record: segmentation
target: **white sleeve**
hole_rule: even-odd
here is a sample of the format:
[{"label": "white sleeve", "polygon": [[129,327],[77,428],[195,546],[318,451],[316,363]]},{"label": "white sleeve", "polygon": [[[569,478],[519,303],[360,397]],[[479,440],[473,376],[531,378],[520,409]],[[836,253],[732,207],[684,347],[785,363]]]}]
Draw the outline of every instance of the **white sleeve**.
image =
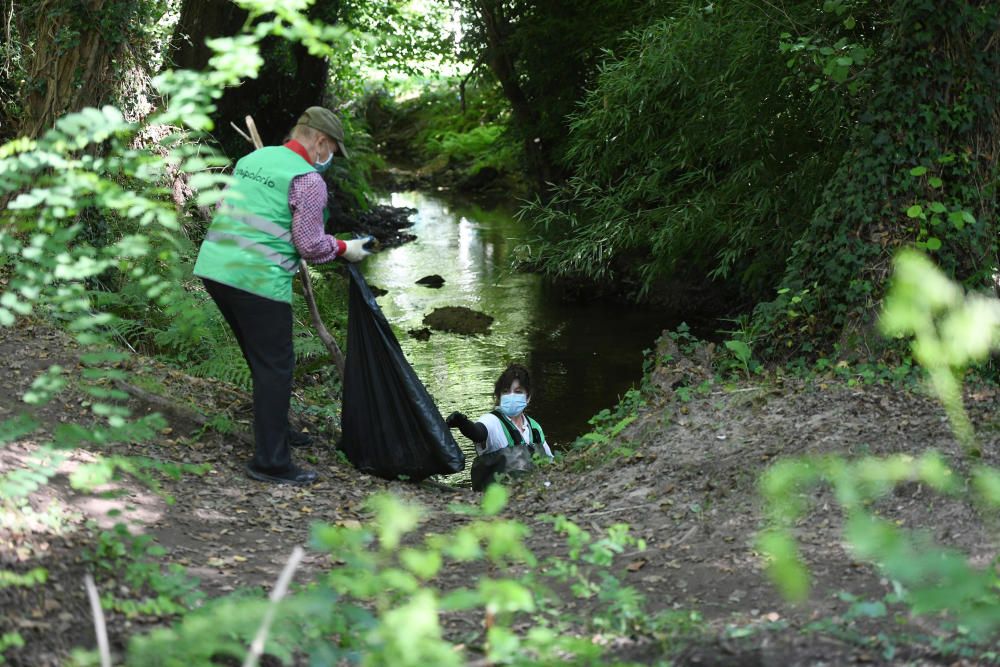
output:
[{"label": "white sleeve", "polygon": [[501,449],[508,445],[506,432],[499,418],[491,413],[488,413],[481,416],[477,421],[486,427],[488,434],[485,443],[475,443],[476,451],[478,455]]}]

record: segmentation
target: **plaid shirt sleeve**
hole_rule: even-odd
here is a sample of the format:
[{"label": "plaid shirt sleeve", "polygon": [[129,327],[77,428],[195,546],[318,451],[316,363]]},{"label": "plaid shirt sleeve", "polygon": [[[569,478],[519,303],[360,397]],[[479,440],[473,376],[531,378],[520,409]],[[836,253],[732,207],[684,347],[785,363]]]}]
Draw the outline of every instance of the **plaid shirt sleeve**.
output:
[{"label": "plaid shirt sleeve", "polygon": [[292,213],[292,241],[302,258],[313,264],[329,263],[345,251],[346,247],[344,242],[324,232],[323,211],[327,202],[327,188],[322,176],[315,171],[295,177],[291,182],[288,196],[289,206]]}]

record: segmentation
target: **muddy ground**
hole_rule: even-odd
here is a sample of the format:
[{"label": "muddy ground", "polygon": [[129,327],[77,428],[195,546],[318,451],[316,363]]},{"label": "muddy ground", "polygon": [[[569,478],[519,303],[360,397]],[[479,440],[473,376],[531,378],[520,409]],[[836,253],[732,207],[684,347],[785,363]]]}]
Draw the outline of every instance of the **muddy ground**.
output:
[{"label": "muddy ground", "polygon": [[[533,529],[527,544],[538,557],[566,554],[566,547],[542,514],[563,514],[595,535],[622,521],[649,544],[645,552],[634,549],[617,557],[612,572],[644,594],[649,612],[669,609],[701,615],[687,641],[669,641],[638,635],[609,647],[608,657],[645,664],[710,665],[839,665],[862,664],[962,665],[987,664],[981,650],[968,657],[942,652],[935,641],[948,638],[931,619],[850,621],[843,592],[878,601],[891,589],[873,568],[846,553],[839,531],[841,516],[829,493],[815,492],[813,513],[797,529],[815,580],[811,600],[795,606],[782,600],[766,577],[753,541],[762,516],[755,485],[758,474],[780,457],[812,453],[877,454],[939,450],[961,470],[961,452],[937,403],[919,393],[877,385],[850,386],[843,380],[758,379],[733,386],[700,385],[712,376],[694,359],[661,366],[651,377],[654,388],[639,415],[609,444],[571,452],[565,442],[557,462],[512,487],[511,501],[503,516],[522,520]],[[96,534],[123,518],[135,522],[167,551],[163,560],[185,566],[211,597],[247,587],[269,590],[294,546],[307,543],[310,526],[315,520],[345,526],[368,519],[363,501],[373,492],[388,490],[429,508],[423,531],[446,532],[461,521],[446,508],[450,502],[476,503],[479,495],[468,489],[387,481],[359,474],[337,456],[320,425],[299,422],[314,432],[316,443],[296,453],[320,472],[321,482],[309,488],[271,486],[246,479],[242,470],[251,448],[241,437],[221,435],[180,414],[165,413],[169,422],[152,444],[118,444],[113,450],[177,462],[205,464],[206,474],[159,479],[172,504],[132,477],[116,483],[125,495],[111,500],[72,491],[66,477],[94,452],[74,450],[51,483],[31,495],[29,506],[5,509],[0,538],[0,569],[21,573],[47,567],[48,581],[35,587],[0,586],[0,636],[17,631],[26,645],[6,650],[8,665],[63,665],[72,648],[96,646],[83,584]],[[975,507],[959,500],[944,500],[918,484],[909,484],[882,502],[882,514],[910,527],[927,527],[938,540],[959,547],[986,567],[998,551],[997,534],[986,529]],[[0,421],[22,408],[20,397],[36,375],[51,363],[73,367],[77,354],[64,335],[39,323],[0,330]],[[165,389],[168,397],[211,414],[226,411],[240,429],[248,426],[247,397],[221,384],[197,380],[142,359],[132,361],[131,372]],[[58,424],[89,412],[83,398],[70,391],[33,412],[43,428],[0,449],[0,470],[18,468]],[[981,438],[985,463],[1000,466],[1000,425],[995,388],[971,389],[966,401]],[[160,618],[109,613],[109,635],[118,663],[128,638],[163,622]],[[481,618],[460,616],[446,620],[448,636],[471,647],[482,642]],[[322,555],[309,552],[295,579],[305,581],[325,566]],[[451,565],[441,574],[442,587],[467,582],[474,573]],[[97,572],[98,584],[126,598],[131,592],[110,573]],[[568,607],[585,616],[594,599],[568,601]],[[138,414],[161,408],[135,399],[130,405]],[[702,392],[678,391],[684,386],[702,386]]]}]

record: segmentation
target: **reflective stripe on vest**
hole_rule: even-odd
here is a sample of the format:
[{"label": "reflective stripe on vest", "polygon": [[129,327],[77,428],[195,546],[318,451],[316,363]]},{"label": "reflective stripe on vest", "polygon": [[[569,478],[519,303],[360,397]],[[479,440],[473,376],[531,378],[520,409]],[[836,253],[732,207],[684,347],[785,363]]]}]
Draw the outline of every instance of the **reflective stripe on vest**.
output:
[{"label": "reflective stripe on vest", "polygon": [[273,250],[264,245],[235,234],[223,232],[209,231],[205,237],[206,240],[218,243],[221,242],[234,244],[244,250],[250,250],[260,254],[285,270],[295,274],[299,264],[298,260],[287,258],[283,254]]},{"label": "reflective stripe on vest", "polygon": [[285,228],[278,224],[264,218],[246,212],[233,209],[226,209],[226,215],[232,219],[242,223],[283,240],[291,240],[291,230]]},{"label": "reflective stripe on vest", "polygon": [[202,278],[228,285],[265,298],[288,303],[292,303],[293,279],[301,258],[292,240],[292,212],[289,206],[288,193],[293,179],[304,174],[315,173],[315,169],[298,154],[281,145],[258,149],[237,162],[224,203],[217,211],[204,239],[194,269],[194,274]]}]

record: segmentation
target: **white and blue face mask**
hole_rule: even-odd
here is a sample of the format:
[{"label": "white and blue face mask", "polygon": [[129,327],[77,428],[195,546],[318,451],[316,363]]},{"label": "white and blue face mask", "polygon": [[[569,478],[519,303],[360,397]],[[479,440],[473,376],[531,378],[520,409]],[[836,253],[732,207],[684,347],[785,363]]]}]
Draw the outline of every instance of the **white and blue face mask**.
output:
[{"label": "white and blue face mask", "polygon": [[334,153],[331,151],[328,157],[325,161],[313,163],[313,167],[320,173],[325,172],[330,166],[334,157]]},{"label": "white and blue face mask", "polygon": [[528,399],[526,395],[521,393],[508,393],[501,395],[500,399],[499,408],[502,413],[508,417],[515,417],[521,414],[528,404]]}]

